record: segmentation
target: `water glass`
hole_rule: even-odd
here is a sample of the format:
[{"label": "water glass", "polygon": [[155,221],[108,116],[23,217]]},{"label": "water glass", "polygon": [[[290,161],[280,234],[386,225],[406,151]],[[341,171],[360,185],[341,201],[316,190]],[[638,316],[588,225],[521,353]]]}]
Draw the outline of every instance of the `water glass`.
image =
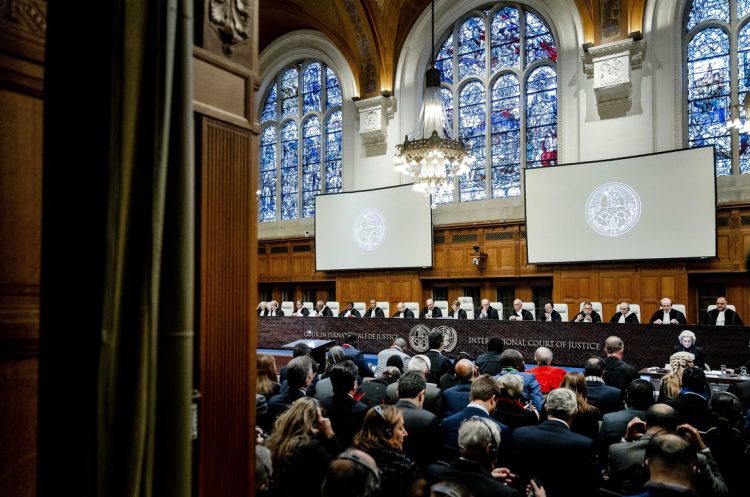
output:
[{"label": "water glass", "polygon": [[741,378],[745,378],[747,374],[747,370],[746,366],[741,366],[740,369],[740,376]]},{"label": "water glass", "polygon": [[720,365],[721,375],[725,375],[727,374],[726,371],[727,368],[725,364]]}]

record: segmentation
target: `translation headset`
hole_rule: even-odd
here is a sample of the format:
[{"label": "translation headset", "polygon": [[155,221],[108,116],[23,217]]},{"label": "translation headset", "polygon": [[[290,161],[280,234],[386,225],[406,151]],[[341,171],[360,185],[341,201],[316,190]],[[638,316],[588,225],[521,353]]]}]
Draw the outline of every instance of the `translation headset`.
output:
[{"label": "translation headset", "polygon": [[460,495],[453,489],[442,483],[437,483],[432,485],[430,489],[434,493],[443,495],[447,497],[460,497]]},{"label": "translation headset", "polygon": [[386,418],[382,406],[377,405],[372,408],[379,416],[383,420],[387,427],[384,429],[384,433],[387,439],[393,438],[394,434],[393,428]]},{"label": "translation headset", "polygon": [[380,477],[377,471],[359,457],[357,454],[350,451],[347,451],[337,456],[335,459],[340,460],[346,460],[351,461],[357,464],[362,467],[366,468],[369,472],[374,478],[379,487],[380,481]]},{"label": "translation headset", "polygon": [[498,448],[500,442],[495,436],[489,421],[484,418],[477,416],[473,416],[471,419],[477,420],[486,427],[489,432],[492,442],[488,450],[488,456],[493,460],[497,458]]}]

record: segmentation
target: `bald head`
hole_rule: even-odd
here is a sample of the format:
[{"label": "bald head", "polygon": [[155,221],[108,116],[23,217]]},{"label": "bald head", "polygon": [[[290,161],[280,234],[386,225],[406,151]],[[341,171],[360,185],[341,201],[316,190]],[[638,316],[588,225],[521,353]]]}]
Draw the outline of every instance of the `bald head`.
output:
[{"label": "bald head", "polygon": [[646,413],[645,420],[648,432],[657,432],[662,431],[673,432],[676,430],[678,421],[678,415],[674,408],[666,404],[660,403],[650,407]]},{"label": "bald head", "polygon": [[396,338],[398,339],[394,340],[393,345],[398,347],[403,350],[404,349],[405,349],[407,345],[406,341],[402,338]]},{"label": "bald head", "polygon": [[455,373],[462,383],[466,383],[470,382],[473,376],[474,369],[474,365],[471,360],[465,359],[460,359],[456,364],[455,369]]}]

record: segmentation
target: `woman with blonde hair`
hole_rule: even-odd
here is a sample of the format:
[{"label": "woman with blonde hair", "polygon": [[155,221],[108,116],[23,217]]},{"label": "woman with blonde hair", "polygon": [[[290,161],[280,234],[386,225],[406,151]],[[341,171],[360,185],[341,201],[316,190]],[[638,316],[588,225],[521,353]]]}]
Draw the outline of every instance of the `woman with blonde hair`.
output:
[{"label": "woman with blonde hair", "polygon": [[598,408],[588,403],[585,377],[581,372],[575,373],[571,372],[566,374],[560,386],[562,388],[567,388],[571,390],[576,394],[577,404],[577,409],[572,418],[570,429],[574,432],[590,438],[595,441],[598,439],[599,429],[598,423],[602,420],[602,415]]},{"label": "woman with blonde hair", "polygon": [[418,465],[404,453],[403,448],[404,440],[408,434],[404,427],[404,420],[400,409],[389,405],[377,405],[367,412],[361,430],[355,435],[353,447],[368,453],[374,458],[381,473],[381,495],[388,496],[401,496],[406,495],[410,487],[418,477]]},{"label": "woman with blonde hair", "polygon": [[275,421],[273,433],[265,443],[271,452],[273,471],[271,486],[273,494],[291,497],[308,497],[312,488],[320,489],[328,464],[339,451],[339,447],[329,419],[323,416],[316,401],[309,397],[301,397]]},{"label": "woman with blonde hair", "polygon": [[694,366],[695,357],[692,353],[686,352],[676,352],[670,356],[669,365],[670,363],[670,371],[663,377],[657,402],[661,403],[663,401],[676,398],[680,393],[682,386],[682,377],[685,370]]},{"label": "woman with blonde hair", "polygon": [[257,375],[256,392],[265,397],[267,401],[274,395],[278,394],[280,390],[280,384],[277,376],[275,358],[269,354],[258,354],[256,359],[257,369]]}]

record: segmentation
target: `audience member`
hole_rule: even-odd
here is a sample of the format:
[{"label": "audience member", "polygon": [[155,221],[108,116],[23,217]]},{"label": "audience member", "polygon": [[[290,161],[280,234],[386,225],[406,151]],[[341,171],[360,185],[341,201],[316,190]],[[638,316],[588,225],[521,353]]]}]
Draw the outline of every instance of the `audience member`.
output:
[{"label": "audience member", "polygon": [[470,491],[466,486],[456,482],[439,482],[430,486],[429,487],[425,479],[421,479],[420,483],[424,482],[425,488],[424,490],[419,489],[417,494],[412,493],[409,497],[474,497]]},{"label": "audience member", "polygon": [[710,414],[708,406],[708,401],[710,394],[710,390],[703,370],[697,367],[685,368],[682,379],[682,387],[679,394],[675,398],[664,402],[676,410],[681,423],[687,423],[699,430],[704,431],[709,428],[710,420]]},{"label": "audience member", "polygon": [[398,302],[397,307],[397,312],[393,314],[393,318],[415,318],[413,311],[411,309],[407,308],[404,302]]},{"label": "audience member", "polygon": [[534,356],[537,366],[529,371],[535,376],[540,385],[542,394],[546,395],[551,391],[559,387],[567,371],[558,367],[551,366],[553,359],[553,354],[551,350],[545,347],[540,347],[536,349]]},{"label": "audience member", "polygon": [[499,319],[499,314],[497,310],[491,306],[488,299],[481,299],[481,309],[475,313],[475,319],[492,319],[496,320]]},{"label": "audience member", "polygon": [[[292,358],[303,356],[311,356],[312,350],[310,346],[306,343],[301,341],[296,343],[292,351]],[[279,371],[279,381],[281,384],[281,392],[286,391],[286,378],[287,366],[283,366]]]},{"label": "audience member", "polygon": [[400,410],[393,406],[385,406],[377,405],[367,412],[361,430],[354,438],[354,448],[364,451],[373,457],[380,469],[381,493],[385,496],[404,496],[418,476],[418,465],[403,450],[404,441],[408,434],[404,426],[404,419]]},{"label": "audience member", "polygon": [[609,446],[620,441],[625,433],[627,425],[632,419],[636,417],[643,418],[647,410],[654,402],[654,386],[649,380],[637,379],[632,381],[627,390],[626,395],[626,400],[627,408],[619,411],[604,414],[599,436],[599,444],[601,448],[602,457],[601,460],[606,460],[608,452]]},{"label": "audience member", "polygon": [[434,303],[433,299],[426,299],[426,307],[422,309],[420,314],[420,318],[424,318],[429,319],[434,318],[438,318],[442,317],[442,313],[440,308],[436,307]]},{"label": "audience member", "polygon": [[367,405],[355,399],[357,371],[356,365],[351,360],[345,360],[333,366],[330,373],[330,377],[333,388],[333,396],[320,400],[320,405],[324,412],[329,418],[341,446],[346,447],[350,446],[355,435],[361,427],[365,415],[368,409]]},{"label": "audience member", "polygon": [[424,355],[428,357],[431,361],[430,372],[427,381],[433,383],[438,383],[442,375],[453,371],[453,366],[450,360],[442,354],[443,338],[442,332],[438,330],[432,330],[428,336],[428,343],[429,349]]},{"label": "audience member", "polygon": [[750,447],[747,440],[742,437],[742,425],[744,421],[741,401],[734,395],[727,392],[720,392],[713,395],[709,402],[710,416],[710,427],[702,437],[718,464],[729,491],[729,496],[738,497],[747,493],[747,486],[744,473],[750,466]]},{"label": "audience member", "polygon": [[407,345],[406,341],[402,338],[397,338],[390,347],[379,352],[377,358],[377,365],[375,371],[375,377],[379,377],[384,369],[389,358],[396,355],[401,357],[403,365],[402,367],[408,367],[408,363],[410,359],[410,356],[404,352]]},{"label": "audience member", "polygon": [[326,302],[322,300],[318,300],[316,304],[316,310],[319,316],[328,317],[333,317],[333,311],[328,307]]},{"label": "audience member", "polygon": [[465,408],[469,402],[469,396],[472,380],[477,376],[478,371],[470,360],[466,359],[460,359],[455,366],[455,377],[457,384],[448,388],[443,388],[444,404],[444,416],[449,416]]},{"label": "audience member", "polygon": [[515,321],[534,321],[535,319],[533,314],[529,311],[523,308],[523,301],[520,299],[515,299],[513,303],[513,311],[509,315],[508,320]]},{"label": "audience member", "polygon": [[360,401],[364,403],[369,407],[386,403],[387,397],[387,386],[398,381],[401,375],[400,369],[390,366],[385,369],[380,377],[362,383],[359,388],[358,397]]},{"label": "audience member", "polygon": [[666,297],[661,299],[661,309],[655,312],[650,319],[650,323],[657,324],[681,324],[686,325],[687,323],[685,316],[682,312],[672,308],[672,303],[671,299]]},{"label": "audience member", "polygon": [[521,426],[531,426],[539,423],[539,413],[531,402],[524,406],[521,402],[521,398],[524,385],[523,380],[519,376],[512,374],[506,374],[497,379],[499,389],[499,393],[496,407],[492,417],[506,425],[512,431]]},{"label": "audience member", "polygon": [[555,497],[565,497],[581,495],[593,495],[595,490],[600,486],[600,478],[595,466],[595,459],[592,439],[570,431],[570,422],[577,408],[576,393],[566,388],[559,388],[549,393],[546,403],[547,420],[536,426],[519,427],[513,434],[514,459],[512,467],[524,482],[534,477],[541,481],[548,496]]},{"label": "audience member", "polygon": [[[321,489],[321,497],[380,497],[380,477],[379,470],[375,461],[370,455],[360,450],[352,449],[341,453],[329,463]],[[317,494],[313,491],[308,493]]]},{"label": "audience member", "polygon": [[687,352],[676,352],[670,356],[669,363],[669,370],[662,378],[658,400],[660,402],[676,398],[682,388],[682,377],[685,369],[694,367],[694,355]]},{"label": "audience member", "polygon": [[269,408],[269,415],[272,423],[295,401],[301,398],[305,397],[307,388],[312,382],[315,373],[313,367],[313,360],[308,356],[301,356],[293,359],[287,364],[287,390],[273,396],[268,402]]},{"label": "audience member", "polygon": [[630,311],[630,304],[627,302],[621,302],[619,305],[619,310],[614,314],[610,320],[611,323],[621,323],[639,324],[638,318],[636,314]]},{"label": "audience member", "polygon": [[686,352],[694,355],[694,361],[693,359],[694,366],[705,369],[705,363],[704,352],[703,348],[695,346],[697,339],[695,335],[691,330],[683,330],[678,337],[678,345],[674,345],[674,352]]},{"label": "audience member", "polygon": [[554,304],[550,301],[546,301],[544,305],[544,312],[539,313],[538,320],[548,322],[561,322],[562,318],[560,314],[554,309]]},{"label": "audience member", "polygon": [[[331,369],[337,364],[348,359],[344,352],[343,348],[339,346],[333,346],[328,352],[328,357],[326,363],[326,370],[320,375],[320,379],[316,382],[314,392],[314,397],[319,400],[333,396],[333,389],[330,377]],[[358,377],[358,384],[361,384],[361,378]]]},{"label": "audience member", "polygon": [[487,344],[487,348],[488,352],[477,357],[475,364],[479,369],[479,373],[482,374],[496,375],[502,372],[501,355],[504,349],[503,339],[495,336],[490,338]]},{"label": "audience member", "polygon": [[344,341],[342,345],[345,354],[347,358],[352,360],[357,366],[360,378],[374,377],[374,373],[364,358],[364,354],[359,350],[355,346],[359,336],[355,333],[346,333]]},{"label": "audience member", "polygon": [[639,374],[635,368],[623,360],[624,352],[624,343],[618,336],[610,336],[605,340],[604,347],[606,355],[604,363],[606,373],[605,380],[606,384],[620,389],[625,394],[628,385],[635,379],[639,378]]},{"label": "audience member", "polygon": [[502,353],[500,358],[502,369],[496,378],[506,374],[514,374],[520,376],[524,382],[524,387],[522,397],[524,403],[531,401],[537,410],[541,411],[544,401],[540,386],[535,376],[531,373],[525,372],[525,365],[522,354],[518,350],[512,349],[508,349]]},{"label": "audience member", "polygon": [[697,468],[697,455],[695,450],[685,439],[673,434],[658,434],[652,438],[646,448],[644,464],[649,470],[649,481],[643,486],[644,492],[638,497],[697,497],[693,490],[692,480]]},{"label": "audience member", "polygon": [[587,360],[584,367],[585,387],[589,403],[598,408],[602,415],[619,410],[624,408],[622,401],[624,396],[622,391],[618,388],[606,385],[603,377],[605,376],[604,361],[598,357],[592,357]]},{"label": "audience member", "polygon": [[[443,393],[436,384],[427,382],[425,397],[423,405],[424,409],[433,413],[440,419],[443,411]],[[431,362],[427,356],[419,354],[411,358],[408,367],[409,371],[414,371],[422,375],[426,380],[429,374]],[[392,404],[396,403],[398,399],[398,383],[389,385],[387,389],[388,403]]]},{"label": "audience member", "polygon": [[469,489],[474,497],[519,496],[518,491],[503,483],[510,475],[510,470],[506,468],[496,468],[496,462],[501,440],[501,433],[496,424],[482,417],[472,417],[465,420],[461,425],[458,432],[458,442],[460,457],[454,460],[449,466],[441,464],[432,464],[427,471],[427,478],[430,483],[436,483],[445,481],[461,483]]},{"label": "audience member", "polygon": [[256,392],[264,396],[268,401],[274,395],[278,394],[281,386],[277,377],[275,358],[269,354],[258,354],[256,358],[257,372]]},{"label": "audience member", "polygon": [[263,445],[256,444],[255,449],[256,458],[255,459],[255,497],[266,497],[270,495],[271,478],[273,473],[272,468],[271,454],[268,448]]},{"label": "audience member", "polygon": [[399,399],[395,406],[400,409],[403,416],[405,429],[409,434],[404,443],[404,450],[409,457],[416,461],[421,470],[426,469],[427,465],[435,459],[440,447],[439,419],[435,414],[423,409],[427,384],[423,375],[413,370],[403,375],[398,384],[398,393]]},{"label": "audience member", "polygon": [[273,469],[272,488],[273,494],[294,497],[308,497],[310,488],[320,488],[328,464],[339,451],[339,445],[330,421],[323,416],[314,398],[302,397],[277,419],[273,433],[265,443],[271,452]]},{"label": "audience member", "polygon": [[360,318],[361,316],[360,312],[354,308],[354,304],[352,301],[348,301],[344,310],[339,313],[339,317],[352,318]]},{"label": "audience member", "polygon": [[738,313],[727,307],[727,301],[725,297],[721,296],[716,299],[716,308],[708,312],[704,321],[706,325],[725,326],[744,326],[743,322]]},{"label": "audience member", "polygon": [[600,323],[602,322],[601,317],[598,312],[595,311],[591,302],[585,300],[582,310],[577,314],[573,320],[575,322],[591,322]]},{"label": "audience member", "polygon": [[369,308],[365,313],[364,318],[384,318],[385,316],[384,312],[381,308],[377,306],[377,301],[373,299],[369,301]]},{"label": "audience member", "polygon": [[576,372],[567,373],[561,384],[561,388],[565,388],[570,390],[575,393],[577,406],[576,410],[569,423],[569,427],[572,432],[585,436],[597,442],[599,430],[599,422],[603,419],[600,410],[595,406],[590,403],[587,397],[587,387],[584,375]]},{"label": "audience member", "polygon": [[461,304],[459,300],[454,300],[451,304],[451,310],[449,313],[448,317],[454,319],[467,319],[467,314],[465,310],[461,309]]}]

